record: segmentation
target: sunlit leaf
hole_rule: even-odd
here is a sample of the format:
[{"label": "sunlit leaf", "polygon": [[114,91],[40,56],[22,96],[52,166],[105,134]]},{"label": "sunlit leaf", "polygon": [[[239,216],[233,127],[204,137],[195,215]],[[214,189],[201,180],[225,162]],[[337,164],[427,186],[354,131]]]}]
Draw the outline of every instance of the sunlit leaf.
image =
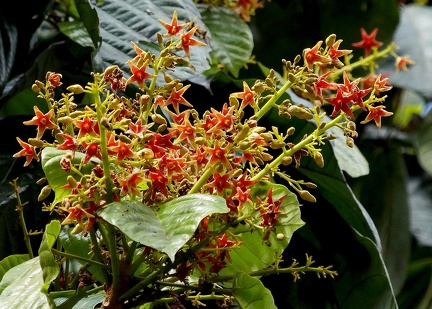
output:
[{"label": "sunlit leaf", "polygon": [[40,263],[42,269],[44,282],[49,283],[56,278],[60,271],[58,264],[53,255],[51,249],[55,243],[60,232],[60,222],[57,220],[53,220],[46,225],[45,231],[43,235],[38,253],[39,253]]},{"label": "sunlit leaf", "polygon": [[156,211],[152,208],[139,202],[118,202],[109,204],[97,212],[104,219],[115,226],[133,240],[145,245],[166,253],[172,261],[176,252],[191,238],[202,219],[214,213],[225,213],[230,210],[226,205],[226,201],[221,197],[213,195],[199,194],[189,194],[191,195],[182,196],[161,205],[160,209]]},{"label": "sunlit leaf", "polygon": [[11,255],[7,257],[0,261],[0,281],[1,281],[6,272],[10,269],[24,262],[29,260],[29,255],[27,254],[19,254],[15,255]]}]

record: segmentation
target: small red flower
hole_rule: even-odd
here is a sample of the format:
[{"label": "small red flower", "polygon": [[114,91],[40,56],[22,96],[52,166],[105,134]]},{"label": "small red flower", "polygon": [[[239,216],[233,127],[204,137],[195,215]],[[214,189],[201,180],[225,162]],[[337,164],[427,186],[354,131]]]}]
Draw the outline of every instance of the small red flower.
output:
[{"label": "small red flower", "polygon": [[338,67],[342,65],[344,64],[337,58],[349,54],[353,51],[351,50],[339,50],[339,47],[342,41],[343,40],[337,40],[330,48],[328,52],[328,56],[332,59],[332,63]]},{"label": "small red flower", "polygon": [[338,89],[338,85],[335,83],[327,82],[326,79],[332,72],[330,71],[318,77],[317,81],[314,83],[313,84],[313,88],[314,86],[315,93],[321,100],[322,102],[323,98],[322,91],[323,89],[336,90]]},{"label": "small red flower", "polygon": [[[302,156],[307,156],[309,155],[308,151],[302,148],[303,149],[298,150],[293,154],[293,158],[294,158],[296,164],[296,168],[300,167],[301,159]],[[295,145],[292,143],[287,143],[287,145],[291,148],[293,148]]]},{"label": "small red flower", "polygon": [[48,112],[45,114],[42,113],[37,106],[34,106],[34,109],[35,115],[31,120],[22,122],[25,125],[37,125],[37,137],[38,139],[42,137],[46,129],[56,129],[59,127],[54,123],[53,123],[51,119],[53,116],[54,110],[52,109]]},{"label": "small red flower", "polygon": [[129,60],[128,62],[127,62],[131,70],[132,74],[132,76],[127,80],[127,84],[131,84],[131,83],[135,82],[142,88],[144,85],[145,80],[149,79],[154,77],[155,76],[146,72],[146,71],[149,60],[146,61],[142,66],[138,68],[133,62]]},{"label": "small red flower", "polygon": [[46,76],[46,80],[47,80],[49,85],[48,87],[49,89],[53,89],[62,85],[62,82],[60,81],[62,77],[62,75],[58,73],[51,72],[47,72]]},{"label": "small red flower", "polygon": [[146,180],[143,176],[142,172],[133,172],[135,173],[128,174],[126,178],[122,179],[118,179],[119,184],[121,189],[120,195],[123,196],[127,195],[134,196],[139,196],[140,194],[140,190],[138,186],[141,183]]},{"label": "small red flower", "polygon": [[273,227],[279,220],[279,214],[283,214],[279,209],[283,201],[287,195],[282,195],[278,200],[273,201],[273,195],[272,188],[270,188],[264,201],[261,201],[257,196],[257,201],[262,207],[260,211],[262,217],[262,221],[260,225],[266,227]]},{"label": "small red flower", "polygon": [[383,45],[383,43],[375,39],[376,36],[378,31],[378,28],[376,28],[368,35],[364,28],[361,28],[361,32],[362,40],[358,42],[352,44],[352,46],[362,48],[364,48],[365,53],[365,57],[369,56],[370,52],[373,47],[379,47]]},{"label": "small red flower", "polygon": [[229,167],[231,167],[231,163],[229,161],[227,157],[228,151],[228,146],[226,146],[222,148],[217,141],[213,148],[207,147],[206,146],[206,151],[210,156],[208,163],[208,164],[213,165],[218,162],[221,162],[224,166]]},{"label": "small red flower", "polygon": [[101,159],[99,144],[95,142],[91,144],[86,147],[85,155],[82,159],[82,163],[84,164],[88,162],[91,158],[95,157]]},{"label": "small red flower", "polygon": [[175,11],[174,10],[171,22],[171,24],[169,24],[164,21],[160,19],[159,20],[160,23],[164,26],[167,31],[166,36],[174,36],[179,34],[180,30],[184,28],[187,25],[185,24],[179,25],[178,22],[177,12]]},{"label": "small red flower", "polygon": [[322,65],[328,64],[332,62],[332,60],[330,57],[321,55],[320,50],[323,41],[319,41],[311,50],[311,48],[307,48],[303,51],[303,55],[305,63],[305,64],[308,68],[308,69],[312,70],[315,63],[319,63]]},{"label": "small red flower", "polygon": [[336,96],[332,98],[326,98],[326,101],[334,106],[333,113],[329,116],[331,117],[335,117],[339,112],[341,110],[351,118],[355,118],[352,112],[350,107],[347,105],[352,102],[354,97],[353,94],[345,95],[344,94],[340,86],[337,91]]},{"label": "small red flower", "polygon": [[211,108],[211,111],[214,116],[216,125],[211,128],[208,132],[211,133],[217,132],[217,131],[221,130],[225,132],[229,132],[233,129],[235,118],[233,114],[234,110],[234,107],[232,107],[228,108],[228,104],[226,103],[222,106],[222,111],[220,112],[213,108]]},{"label": "small red flower", "polygon": [[374,107],[375,106],[368,105],[367,107],[369,111],[369,113],[366,118],[362,121],[359,123],[364,124],[370,122],[368,121],[374,120],[378,128],[381,128],[381,117],[385,117],[393,115],[394,114],[383,109],[386,107],[382,105]]},{"label": "small red flower", "polygon": [[67,134],[63,133],[61,133],[57,134],[63,138],[63,143],[59,144],[57,147],[57,149],[62,150],[72,150],[73,152],[77,149],[78,145],[77,140],[73,137]]},{"label": "small red flower", "polygon": [[196,31],[199,27],[200,26],[195,26],[186,33],[181,35],[181,40],[176,47],[176,48],[183,49],[186,54],[189,59],[190,57],[190,46],[206,46],[206,44],[202,42],[192,38],[192,37]]},{"label": "small red flower", "polygon": [[109,148],[109,149],[112,153],[112,154],[116,156],[116,162],[117,164],[121,162],[126,158],[132,158],[136,157],[136,156],[132,149],[133,145],[133,143],[126,144],[125,142],[118,140],[115,145]]},{"label": "small red flower", "polygon": [[84,136],[87,134],[94,136],[97,135],[98,128],[97,127],[97,121],[94,119],[89,118],[91,117],[86,117],[81,120],[77,120],[75,124],[76,124],[76,126],[79,130],[77,137],[79,138]]},{"label": "small red flower", "polygon": [[13,155],[14,158],[16,158],[24,156],[26,157],[26,161],[24,164],[24,166],[28,166],[32,160],[32,159],[36,159],[34,160],[39,161],[39,159],[36,153],[35,148],[31,145],[22,141],[19,137],[16,137],[17,140],[23,149]]}]

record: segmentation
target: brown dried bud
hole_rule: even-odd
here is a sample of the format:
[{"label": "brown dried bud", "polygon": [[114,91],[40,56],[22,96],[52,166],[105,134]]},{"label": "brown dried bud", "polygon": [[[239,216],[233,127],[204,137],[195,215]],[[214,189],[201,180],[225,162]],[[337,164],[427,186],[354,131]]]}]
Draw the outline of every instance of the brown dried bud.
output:
[{"label": "brown dried bud", "polygon": [[324,166],[324,160],[323,156],[320,151],[316,151],[313,153],[313,157],[317,165],[321,168],[325,167]]},{"label": "brown dried bud", "polygon": [[50,186],[48,185],[47,185],[42,188],[40,193],[38,197],[38,201],[41,201],[47,198],[50,194],[52,190]]},{"label": "brown dried bud", "polygon": [[321,122],[318,127],[319,130],[323,130],[324,128],[327,124],[326,122]]},{"label": "brown dried bud", "polygon": [[356,131],[356,126],[355,122],[352,121],[348,121],[347,126],[348,129],[352,131]]},{"label": "brown dried bud", "polygon": [[106,117],[102,117],[101,122],[102,125],[107,129],[111,131],[112,130],[112,126],[111,123],[109,123],[108,119]]},{"label": "brown dried bud", "polygon": [[294,65],[298,63],[299,61],[300,63],[301,57],[302,56],[298,55],[294,58],[293,64],[294,62]]},{"label": "brown dried bud", "polygon": [[162,34],[158,32],[157,35],[157,40],[160,45],[164,44],[163,43],[163,38]]},{"label": "brown dried bud", "polygon": [[73,85],[68,86],[66,90],[75,94],[80,94],[84,93],[84,89],[81,85],[77,84]]},{"label": "brown dried bud", "polygon": [[288,72],[288,78],[291,83],[295,83],[296,82],[296,78],[295,75],[290,72],[289,74]]},{"label": "brown dried bud", "polygon": [[300,190],[299,193],[300,197],[304,200],[310,202],[314,202],[312,203],[316,202],[316,199],[309,191],[305,190]]},{"label": "brown dried bud", "polygon": [[328,134],[326,137],[327,140],[333,140],[337,138],[334,134]]},{"label": "brown dried bud", "polygon": [[261,157],[263,160],[264,161],[271,161],[273,158],[273,156],[268,153],[261,153]]}]

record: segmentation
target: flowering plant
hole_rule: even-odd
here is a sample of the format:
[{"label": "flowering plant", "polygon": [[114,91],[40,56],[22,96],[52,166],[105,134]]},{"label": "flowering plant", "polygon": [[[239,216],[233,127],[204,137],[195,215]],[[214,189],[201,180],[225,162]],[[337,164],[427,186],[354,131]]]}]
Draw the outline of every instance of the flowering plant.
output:
[{"label": "flowering plant", "polygon": [[[66,308],[92,295],[91,304],[102,303],[102,308],[148,308],[159,305],[181,308],[187,303],[199,307],[211,302],[223,308],[235,304],[242,308],[274,308],[272,297],[258,278],[271,274],[290,273],[295,281],[309,271],[321,277],[336,277],[338,272],[330,265],[317,267],[307,251],[305,261],[282,265],[282,255],[296,230],[304,225],[300,210],[301,202],[316,202],[313,182],[290,177],[289,170],[300,168],[305,157],[309,157],[322,169],[328,160],[322,153],[322,146],[342,138],[348,147],[353,148],[356,136],[355,112],[367,112],[362,124],[373,121],[380,129],[381,118],[392,115],[385,107],[386,92],[391,89],[388,78],[374,71],[378,59],[395,54],[398,67],[404,69],[410,58],[396,56],[394,43],[380,49],[381,43],[375,40],[376,28],[370,35],[362,28],[362,40],[352,46],[364,48],[364,56],[353,62],[350,50],[340,48],[342,41],[332,34],[290,61],[283,60],[283,74],[264,68],[265,78],[251,82],[243,81],[241,90],[231,93],[219,110],[212,107],[200,113],[185,96],[192,86],[175,77],[178,68],[192,67],[193,49],[207,45],[199,36],[200,27],[190,22],[180,22],[175,10],[171,20],[159,20],[167,32],[157,34],[158,54],[131,41],[135,56],[127,62],[131,73],[126,73],[117,65],[108,67],[101,73],[92,72],[92,81],[85,85],[71,84],[58,96],[56,91],[63,83],[61,73],[48,72],[44,81],[36,81],[31,89],[47,104],[45,113],[35,106],[35,116],[23,124],[37,127],[36,136],[25,141],[17,137],[22,149],[14,154],[15,158],[25,157],[25,166],[40,160],[45,177],[38,182],[44,185],[38,198],[55,217],[45,228],[38,256],[20,265],[25,271],[38,273],[37,287],[43,288],[36,302]],[[287,129],[262,124],[264,117],[274,111],[289,125]],[[369,67],[370,75],[355,78],[352,71],[360,67]],[[298,137],[299,123],[312,123],[314,128]],[[18,208],[22,209],[18,186],[15,181]],[[76,104],[76,96],[83,96],[84,106]],[[246,10],[252,13],[256,6]]]}]

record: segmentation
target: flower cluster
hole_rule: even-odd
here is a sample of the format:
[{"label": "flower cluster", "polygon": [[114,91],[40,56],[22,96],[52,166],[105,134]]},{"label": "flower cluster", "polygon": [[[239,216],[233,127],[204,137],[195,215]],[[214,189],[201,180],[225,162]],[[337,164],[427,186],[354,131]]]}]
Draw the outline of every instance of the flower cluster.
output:
[{"label": "flower cluster", "polygon": [[[252,193],[256,185],[276,174],[284,178],[303,201],[316,201],[308,189],[317,187],[311,183],[293,180],[278,167],[294,163],[299,168],[303,156],[311,156],[319,167],[324,167],[324,161],[320,147],[334,137],[326,131],[333,126],[342,128],[351,147],[356,134],[354,112],[358,110],[369,111],[362,124],[374,120],[377,126],[381,127],[381,118],[392,114],[384,109],[382,93],[392,88],[382,75],[354,79],[349,72],[354,64],[345,65],[343,61],[352,51],[339,49],[342,42],[333,35],[326,40],[324,49],[321,41],[303,52],[304,66],[299,55],[293,62],[284,61],[284,75],[280,76],[272,69],[266,78],[251,84],[244,82],[242,91],[232,93],[220,110],[212,108],[200,114],[184,96],[191,85],[174,78],[168,73],[178,65],[189,62],[191,47],[206,45],[194,37],[198,27],[179,23],[175,11],[170,23],[160,20],[167,33],[157,35],[162,51],[158,56],[131,44],[137,55],[127,62],[131,71],[129,79],[118,66],[108,67],[103,74],[93,74],[94,81],[86,86],[70,85],[59,101],[54,98],[54,89],[62,86],[60,73],[47,72],[45,83],[37,80],[32,89],[49,104],[46,114],[35,106],[35,117],[23,124],[37,126],[37,136],[25,142],[17,138],[23,149],[13,157],[25,157],[27,166],[33,159],[39,160],[44,149],[51,148],[64,152],[58,166],[67,176],[61,187],[56,189],[68,193],[56,204],[51,206],[63,219],[63,224],[76,224],[74,232],[91,232],[97,222],[104,222],[97,214],[101,208],[115,202],[138,201],[156,210],[163,204],[188,194],[199,193],[220,196],[225,200],[229,213],[203,218],[187,246],[199,248],[191,254],[178,251],[181,261],[174,265],[178,279],[183,282],[194,271],[210,274],[219,273],[231,259],[229,251],[242,245],[241,239],[228,228],[243,224],[249,231],[261,230],[263,242],[269,244],[270,234],[275,232],[285,214],[281,207],[287,194],[275,196],[272,187],[261,195]],[[316,130],[298,140],[294,139],[295,128],[291,127],[285,132],[279,132],[278,128],[261,126],[259,120],[272,108],[278,109],[280,117],[289,118],[295,117],[315,122]],[[365,47],[365,58],[356,65],[370,63],[392,51],[394,46],[380,54],[375,48],[379,46],[374,39],[376,32],[369,37],[363,34],[365,43],[355,45]],[[311,106],[297,105],[289,100],[279,101],[289,88],[312,102]],[[75,96],[83,94],[93,98],[83,109],[75,103]],[[123,93],[132,84],[140,89],[133,98],[126,97]],[[324,121],[326,106],[332,106],[331,121]],[[238,1],[244,9],[249,5],[259,6],[258,1]],[[182,58],[177,54],[181,49],[186,57]],[[143,251],[150,255],[153,249],[147,248]],[[162,75],[165,83],[157,82]]]}]

